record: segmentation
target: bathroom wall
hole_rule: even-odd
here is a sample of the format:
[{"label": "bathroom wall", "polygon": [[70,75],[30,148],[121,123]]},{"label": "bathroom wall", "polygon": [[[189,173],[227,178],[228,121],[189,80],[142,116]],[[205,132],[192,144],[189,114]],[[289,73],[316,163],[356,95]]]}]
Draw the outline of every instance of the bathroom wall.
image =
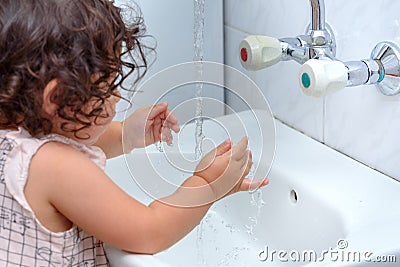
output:
[{"label": "bathroom wall", "polygon": [[[268,100],[276,118],[309,136],[387,175],[400,180],[400,96],[388,97],[382,95],[372,86],[364,86],[347,88],[333,95],[318,99],[308,97],[301,92],[297,76],[300,65],[294,62],[282,62],[270,68],[255,72],[247,72],[240,65],[238,53],[238,43],[249,34],[256,34],[272,36],[279,38],[303,34],[310,20],[310,3],[306,0],[224,0],[225,62],[249,75],[259,86]],[[382,0],[373,1],[373,5],[363,0],[325,0],[326,18],[333,29],[337,40],[337,57],[344,61],[368,58],[374,46],[380,41],[387,40],[400,43],[400,1]],[[227,96],[228,105],[235,105],[234,101]]]},{"label": "bathroom wall", "polygon": [[[122,7],[127,4],[131,6],[135,3],[140,7],[146,27],[146,33],[151,36],[143,40],[148,44],[152,46],[156,45],[156,59],[149,69],[142,82],[144,82],[153,75],[171,66],[182,63],[192,61],[194,56],[194,0],[116,0],[116,4]],[[205,0],[204,52],[204,60],[223,63],[223,0]],[[184,87],[177,88],[161,98],[158,102],[167,100],[171,109],[173,109],[186,100],[195,98],[195,92],[194,88]],[[205,86],[203,96],[218,100],[222,103],[224,102],[224,92],[223,88],[210,88]],[[186,107],[178,109],[174,111],[182,124],[191,117],[189,115],[194,113],[195,109],[189,110]],[[221,116],[224,112],[224,104],[215,105],[207,108],[207,114],[211,116]],[[157,99],[160,95],[161,90],[155,89],[150,92],[143,92],[143,99]],[[118,106],[119,113],[115,119],[122,120],[127,106],[127,102],[119,101]],[[155,103],[138,103],[134,101],[134,105],[130,112],[142,105],[151,105]]]}]

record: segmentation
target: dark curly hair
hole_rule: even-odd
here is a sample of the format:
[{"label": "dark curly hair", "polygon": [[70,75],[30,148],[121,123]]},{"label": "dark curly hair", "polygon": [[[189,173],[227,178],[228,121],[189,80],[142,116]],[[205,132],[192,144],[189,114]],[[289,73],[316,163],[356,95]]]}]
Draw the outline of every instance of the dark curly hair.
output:
[{"label": "dark curly hair", "polygon": [[[112,95],[117,95],[117,87],[132,90],[123,84],[128,76],[136,73],[134,84],[143,76],[147,68],[144,46],[141,42],[145,29],[139,7],[116,7],[112,0],[1,0],[0,5],[0,128],[5,129],[20,127],[27,129],[32,136],[51,133],[53,125],[43,113],[42,108],[44,87],[55,78],[58,84],[49,99],[58,106],[57,115],[67,121],[61,125],[63,130],[73,132],[77,137],[77,132],[91,125],[97,118],[104,116],[103,103]],[[94,109],[88,111],[82,107],[94,101]],[[79,129],[68,127],[69,122],[80,125]],[[95,74],[96,80],[92,80]]]}]

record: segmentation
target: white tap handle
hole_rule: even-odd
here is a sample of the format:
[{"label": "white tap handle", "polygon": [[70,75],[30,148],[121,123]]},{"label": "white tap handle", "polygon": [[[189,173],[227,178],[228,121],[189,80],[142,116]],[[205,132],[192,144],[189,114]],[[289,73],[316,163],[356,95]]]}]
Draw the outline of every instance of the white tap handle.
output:
[{"label": "white tap handle", "polygon": [[282,49],[280,43],[278,39],[266,36],[257,36],[251,35],[241,41],[239,48],[240,58],[241,63],[244,68],[248,70],[259,70],[273,65],[280,61],[282,54]]},{"label": "white tap handle", "polygon": [[337,91],[346,87],[348,79],[348,70],[344,63],[339,61],[325,60],[310,59],[305,63],[301,66],[299,74],[299,80],[302,91],[307,95],[317,97],[319,97],[333,93]]}]

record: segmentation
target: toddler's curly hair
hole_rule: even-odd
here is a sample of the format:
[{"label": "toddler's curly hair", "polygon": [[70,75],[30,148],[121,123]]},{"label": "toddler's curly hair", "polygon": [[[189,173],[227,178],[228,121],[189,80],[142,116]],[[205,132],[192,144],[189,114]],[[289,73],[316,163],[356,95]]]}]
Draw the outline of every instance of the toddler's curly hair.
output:
[{"label": "toddler's curly hair", "polygon": [[[67,120],[62,126],[63,130],[73,132],[77,137],[77,132],[87,127],[100,116],[104,116],[103,103],[112,95],[118,95],[116,89],[120,87],[131,90],[123,84],[126,78],[133,73],[137,74],[134,84],[143,76],[147,68],[147,63],[144,51],[146,47],[140,42],[146,30],[138,7],[116,7],[112,0],[1,0],[0,5],[0,128],[5,129],[20,127],[27,129],[32,136],[50,133],[53,126],[42,110],[43,90],[49,82],[55,79],[58,84],[49,99],[59,107],[55,115]],[[91,111],[81,108],[89,103],[96,103]],[[73,129],[67,126],[70,122],[81,126]]]}]

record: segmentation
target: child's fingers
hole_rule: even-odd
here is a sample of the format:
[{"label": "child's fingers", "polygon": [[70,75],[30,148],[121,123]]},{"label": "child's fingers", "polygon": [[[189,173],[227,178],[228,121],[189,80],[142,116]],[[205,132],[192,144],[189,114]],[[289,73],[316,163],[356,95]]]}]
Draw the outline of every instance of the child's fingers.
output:
[{"label": "child's fingers", "polygon": [[[200,172],[208,168],[214,162],[215,162],[216,157],[219,157],[224,154],[229,152],[232,146],[231,142],[228,138],[227,140],[220,144],[215,148],[206,154],[202,159],[199,164],[196,168],[196,172]],[[229,160],[225,161],[228,165],[229,161]],[[230,159],[227,156],[226,159]],[[226,168],[226,166],[223,167]]]},{"label": "child's fingers", "polygon": [[168,103],[167,102],[163,102],[165,103],[158,104],[151,107],[148,117],[148,119],[153,119],[159,115],[161,113],[166,111],[168,107]]},{"label": "child's fingers", "polygon": [[173,137],[169,128],[167,127],[163,127],[162,132],[162,134],[161,141],[165,141],[168,145],[171,145],[173,140]]},{"label": "child's fingers", "polygon": [[262,179],[258,179],[254,180],[248,179],[244,179],[241,184],[239,188],[239,191],[253,191],[257,189],[267,185],[269,183],[269,179],[268,178],[264,178]]},{"label": "child's fingers", "polygon": [[149,114],[148,119],[152,120],[153,119],[157,119],[157,118],[161,120],[163,124],[163,127],[167,127],[177,133],[181,130],[180,129],[178,123],[178,119],[173,115],[171,111],[166,108],[168,108],[168,104],[169,103],[165,102],[164,103],[156,105],[152,107]]},{"label": "child's fingers", "polygon": [[177,133],[181,130],[180,129],[179,125],[175,124],[167,124],[168,127],[176,133]]},{"label": "child's fingers", "polygon": [[166,112],[166,120],[171,123],[173,124],[177,124],[178,122],[178,120],[172,112],[173,111],[171,111],[167,109]]},{"label": "child's fingers", "polygon": [[172,130],[176,133],[178,133],[180,130],[180,128],[178,124],[169,122],[170,121],[165,121],[164,123],[164,127],[166,127]]},{"label": "child's fingers", "polygon": [[237,161],[241,160],[246,154],[248,142],[248,138],[247,137],[243,137],[239,143],[232,149],[232,158]]},{"label": "child's fingers", "polygon": [[214,149],[215,153],[216,156],[220,156],[224,154],[229,151],[232,147],[232,143],[230,139],[226,139],[223,143],[220,144]]},{"label": "child's fingers", "polygon": [[242,162],[243,162],[241,168],[241,170],[245,170],[244,175],[245,173],[245,177],[247,175],[253,163],[252,160],[252,154],[250,150],[247,150],[247,157],[243,157]]}]

